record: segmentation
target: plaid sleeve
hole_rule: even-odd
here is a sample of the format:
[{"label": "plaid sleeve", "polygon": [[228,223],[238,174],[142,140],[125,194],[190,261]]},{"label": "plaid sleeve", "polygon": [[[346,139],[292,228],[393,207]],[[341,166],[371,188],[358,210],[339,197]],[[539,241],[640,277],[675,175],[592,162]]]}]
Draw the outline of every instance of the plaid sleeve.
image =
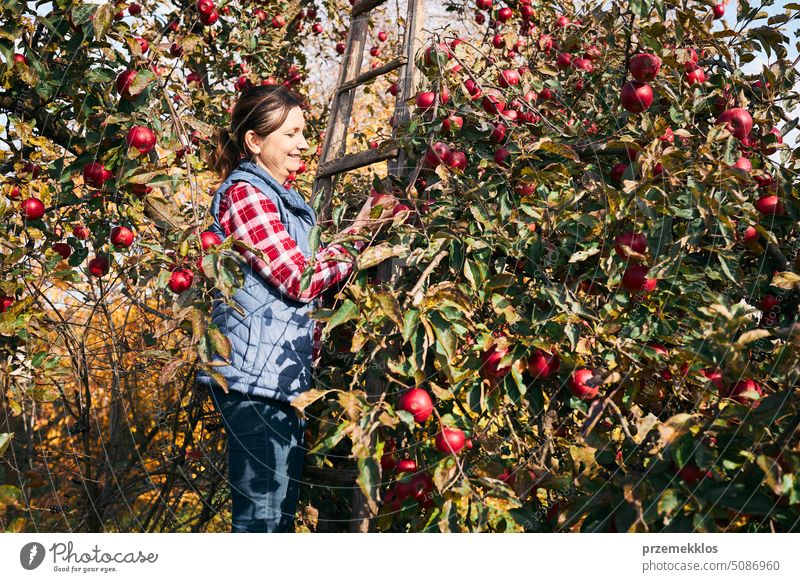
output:
[{"label": "plaid sleeve", "polygon": [[[249,250],[238,249],[255,271],[284,295],[296,301],[309,303],[325,290],[348,276],[352,272],[354,261],[339,260],[352,256],[341,244],[333,244],[319,248],[315,256],[314,271],[308,288],[300,292],[300,282],[309,261],[300,250],[295,241],[285,229],[275,204],[270,198],[247,182],[238,182],[231,186],[221,202],[219,213],[221,225],[227,236],[232,236],[263,252],[266,261]],[[359,252],[366,246],[366,241],[357,241],[353,244]]]}]

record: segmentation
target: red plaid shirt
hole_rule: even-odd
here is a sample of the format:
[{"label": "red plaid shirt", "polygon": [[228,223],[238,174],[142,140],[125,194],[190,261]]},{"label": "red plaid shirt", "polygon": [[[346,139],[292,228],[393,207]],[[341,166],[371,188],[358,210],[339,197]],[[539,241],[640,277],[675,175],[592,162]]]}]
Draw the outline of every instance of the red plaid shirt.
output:
[{"label": "red plaid shirt", "polygon": [[[308,262],[294,240],[285,229],[275,205],[269,197],[247,182],[238,182],[229,187],[220,203],[219,219],[226,236],[232,236],[263,252],[267,261],[248,250],[238,249],[251,267],[261,276],[284,295],[296,301],[307,303],[312,302],[324,291],[349,275],[355,266],[353,261],[336,260],[352,256],[341,244],[332,244],[326,247],[320,246],[316,254],[316,260],[309,288],[300,291],[300,283]],[[319,359],[322,325],[315,321],[313,356],[314,362]],[[366,241],[354,241],[354,245],[359,252],[367,245]]]}]

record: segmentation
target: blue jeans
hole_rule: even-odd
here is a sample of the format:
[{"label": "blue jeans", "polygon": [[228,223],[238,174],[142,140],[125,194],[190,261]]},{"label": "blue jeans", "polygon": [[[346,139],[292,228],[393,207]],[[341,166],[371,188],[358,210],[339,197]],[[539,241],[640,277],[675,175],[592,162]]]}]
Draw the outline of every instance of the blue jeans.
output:
[{"label": "blue jeans", "polygon": [[295,409],[288,403],[235,391],[225,392],[217,386],[211,386],[209,390],[214,407],[220,412],[227,437],[229,476],[232,500],[232,533],[265,532],[293,532],[305,454],[304,433],[307,421],[298,417]]}]

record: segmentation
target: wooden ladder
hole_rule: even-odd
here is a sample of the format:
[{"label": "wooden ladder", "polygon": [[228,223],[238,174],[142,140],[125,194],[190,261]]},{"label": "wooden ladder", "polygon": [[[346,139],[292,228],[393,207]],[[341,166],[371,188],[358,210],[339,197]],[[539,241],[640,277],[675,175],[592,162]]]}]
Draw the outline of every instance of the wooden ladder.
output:
[{"label": "wooden ladder", "polygon": [[[357,88],[380,76],[399,69],[392,138],[396,138],[396,128],[404,125],[411,115],[406,103],[414,93],[419,76],[413,60],[421,46],[422,23],[424,19],[424,0],[408,0],[408,4],[402,46],[403,53],[381,66],[362,73],[362,63],[368,29],[368,16],[371,11],[387,0],[359,0],[352,7],[349,31],[337,86],[332,97],[330,116],[312,192],[312,204],[321,223],[327,222],[331,215],[331,200],[339,175],[349,171],[388,160],[388,174],[402,178],[406,173],[404,152],[395,146],[346,154],[346,140]],[[373,514],[365,497],[356,483],[356,470],[329,470],[306,466],[306,478],[353,486],[350,532],[368,532],[371,528]],[[385,388],[385,380],[373,374],[367,376],[367,393],[370,398],[378,398]],[[396,266],[394,261],[388,260],[377,267],[378,280],[390,281]]]}]

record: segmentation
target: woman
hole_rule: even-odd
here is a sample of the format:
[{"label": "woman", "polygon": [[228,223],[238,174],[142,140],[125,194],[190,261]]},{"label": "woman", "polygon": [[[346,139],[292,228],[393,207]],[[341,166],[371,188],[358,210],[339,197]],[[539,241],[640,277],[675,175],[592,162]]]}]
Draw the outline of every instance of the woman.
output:
[{"label": "woman", "polygon": [[[217,291],[211,319],[231,341],[232,351],[229,363],[198,371],[197,381],[208,388],[216,409],[220,412],[227,436],[234,532],[292,532],[304,461],[304,422],[289,403],[310,387],[312,363],[320,349],[314,322],[309,316],[318,295],[352,273],[354,259],[342,245],[334,244],[312,251],[308,236],[316,221],[315,212],[296,191],[283,186],[289,174],[298,170],[308,145],[303,135],[304,121],[301,97],[282,86],[257,86],[244,90],[233,109],[230,131],[224,129],[217,134],[217,148],[209,164],[224,179],[211,200],[212,230],[222,238],[232,236],[261,252],[257,253],[238,245],[243,258],[244,284],[232,297],[243,313],[223,301]],[[368,218],[373,198],[368,199],[352,226],[345,232],[366,235],[388,220],[396,200],[389,196],[379,219]],[[310,286],[301,291],[303,273],[315,253],[315,260]],[[359,253],[366,245],[364,239],[354,243]]]}]

